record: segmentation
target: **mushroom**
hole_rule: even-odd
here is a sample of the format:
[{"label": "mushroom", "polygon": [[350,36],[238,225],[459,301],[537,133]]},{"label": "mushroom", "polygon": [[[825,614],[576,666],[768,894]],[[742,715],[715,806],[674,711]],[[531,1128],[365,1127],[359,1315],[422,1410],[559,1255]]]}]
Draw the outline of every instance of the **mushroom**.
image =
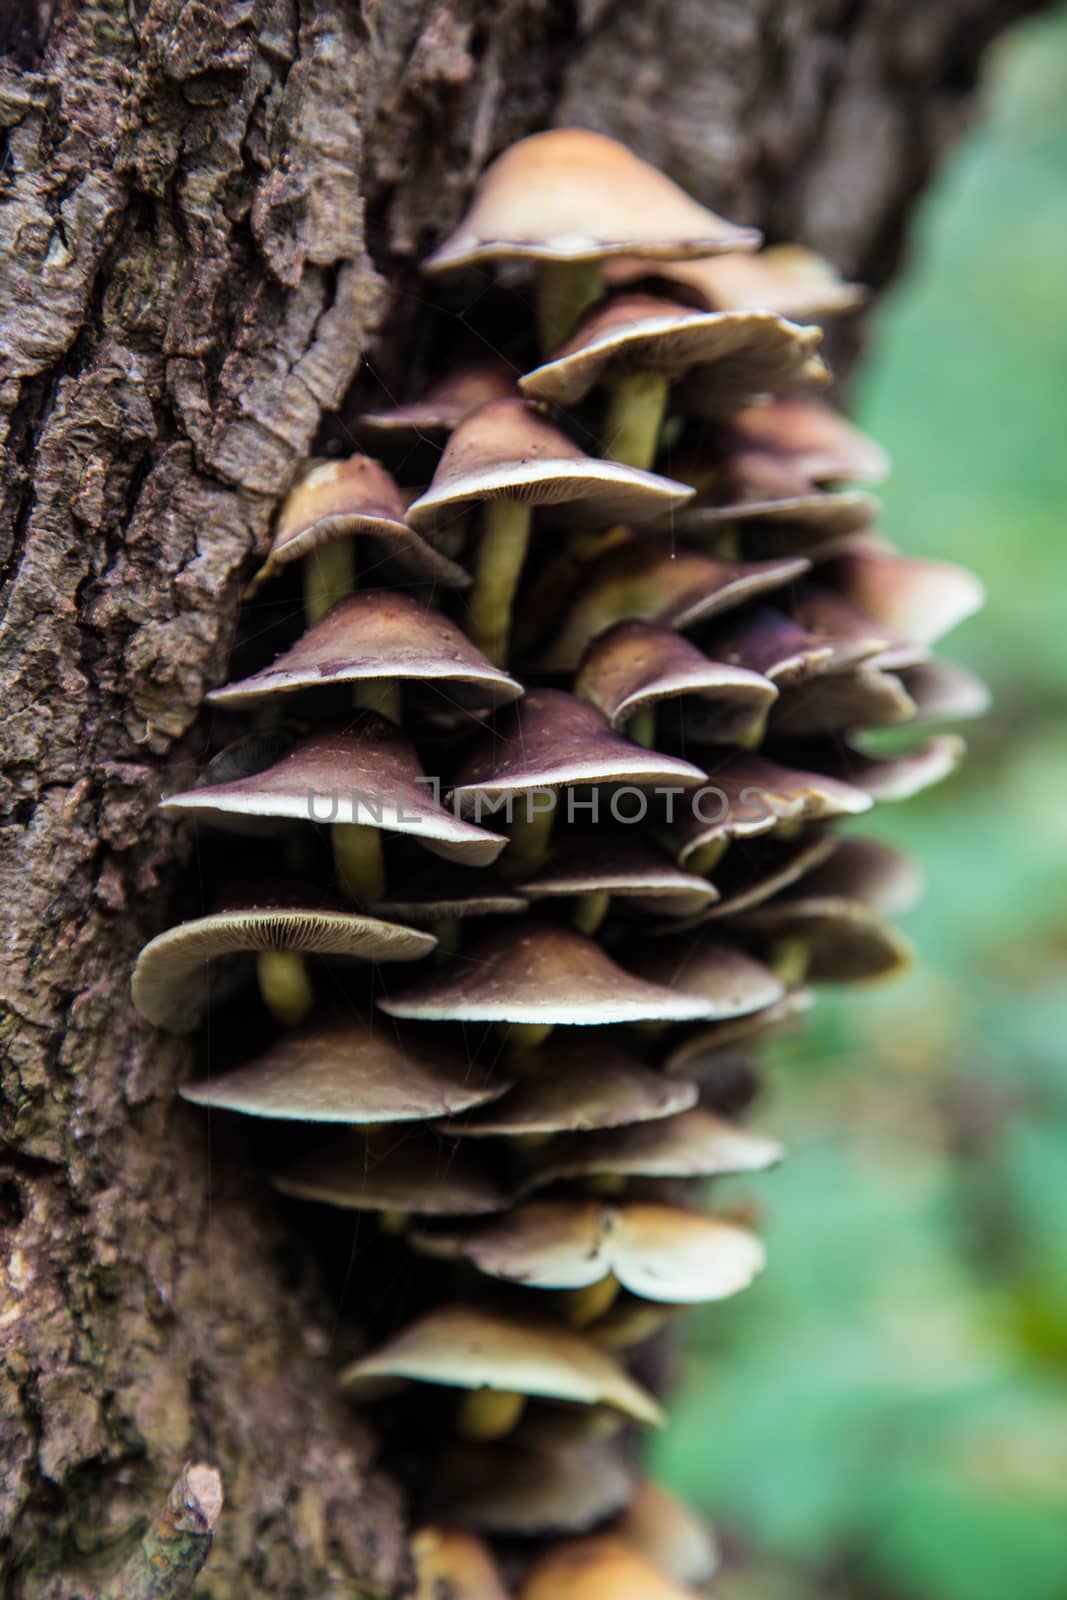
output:
[{"label": "mushroom", "polygon": [[709,658],[700,649],[670,629],[651,622],[637,620],[619,623],[593,640],[584,652],[574,684],[575,693],[595,705],[617,730],[626,728],[638,744],[653,744],[656,707],[664,701],[697,699],[705,702],[719,742],[748,744],[757,741],[778,691],[772,681],[746,668]]},{"label": "mushroom", "polygon": [[666,548],[661,540],[637,539],[611,547],[586,568],[578,595],[550,645],[538,655],[537,666],[547,672],[575,671],[592,639],[619,622],[644,618],[681,632],[796,581],[810,566],[803,557],[760,562],[725,561],[688,548]]},{"label": "mushroom", "polygon": [[705,878],[684,871],[635,827],[622,828],[603,824],[592,828],[571,827],[556,831],[546,860],[519,887],[530,900],[573,896],[577,901],[573,924],[586,934],[594,933],[606,915],[611,898],[621,898],[635,910],[666,917],[692,917],[715,901],[716,891]]},{"label": "mushroom", "polygon": [[724,504],[695,504],[677,517],[677,530],[683,538],[705,542],[718,554],[734,556],[740,543],[745,557],[821,556],[827,547],[870,528],[879,511],[879,501],[864,491],[827,491],[812,489],[783,494],[768,494],[766,483],[756,487],[750,483],[730,486],[730,497]]},{"label": "mushroom", "polygon": [[438,1526],[424,1526],[415,1532],[410,1541],[410,1548],[415,1567],[416,1585],[414,1600],[509,1600],[509,1596],[489,1549],[480,1539],[457,1529]]},{"label": "mushroom", "polygon": [[982,606],[985,592],[979,579],[972,572],[951,563],[903,556],[875,541],[857,541],[854,546],[820,568],[820,580],[837,589],[845,601],[876,623],[884,623],[905,638],[919,644],[932,645]]},{"label": "mushroom", "polygon": [[419,400],[363,414],[359,417],[359,428],[387,441],[410,445],[422,438],[438,441],[450,434],[465,417],[490,401],[516,394],[516,373],[503,358],[483,357],[460,365],[447,372],[444,377],[429,386]]},{"label": "mushroom", "polygon": [[247,776],[200,786],[164,799],[162,808],[214,824],[234,815],[253,818],[274,817],[330,824],[338,881],[354,900],[377,901],[385,889],[379,830],[409,834],[434,853],[472,866],[492,863],[508,841],[463,820],[434,800],[413,748],[389,721],[366,711],[345,732],[320,732],[302,739],[271,765]]},{"label": "mushroom", "polygon": [[438,1511],[452,1521],[497,1536],[525,1537],[584,1532],[625,1506],[633,1490],[633,1474],[616,1442],[612,1439],[547,1446],[530,1437],[530,1421],[524,1422],[518,1435],[498,1441],[459,1441],[446,1448],[436,1466],[430,1496]]},{"label": "mushroom", "polygon": [[570,128],[537,133],[509,147],[481,176],[471,206],[455,233],[423,264],[431,274],[496,260],[532,260],[539,264],[539,319],[543,349],[554,349],[599,292],[601,262],[615,255],[667,260],[756,248],[760,241],[758,230],[736,227],[692,200],[675,183],[616,141],[588,129]]},{"label": "mushroom", "polygon": [[564,1134],[553,1140],[538,1158],[526,1180],[526,1188],[536,1188],[565,1179],[608,1178],[702,1178],[760,1171],[779,1163],[784,1153],[778,1140],[731,1123],[699,1106],[673,1116],[641,1124],[589,1133]]},{"label": "mushroom", "polygon": [[913,958],[912,945],[873,908],[861,901],[839,895],[810,893],[803,883],[793,890],[762,906],[736,917],[730,926],[739,936],[754,944],[790,985],[805,982],[855,983],[882,980],[907,970]]},{"label": "mushroom", "polygon": [[345,460],[311,461],[283,503],[269,556],[246,591],[250,595],[292,561],[304,559],[305,608],[309,623],[315,623],[335,602],[354,588],[356,574],[353,538],[366,537],[382,547],[414,576],[447,587],[466,587],[470,575],[430,545],[406,522],[404,497],[388,472],[372,458],[357,453]]},{"label": "mushroom", "polygon": [[827,369],[815,351],[822,337],[819,328],[801,327],[767,311],[706,312],[654,295],[627,293],[593,308],[549,360],[520,379],[519,388],[530,398],[563,407],[574,405],[598,385],[608,385],[610,400],[603,432],[605,455],[636,467],[649,468],[655,457],[671,384],[684,379],[702,396],[714,390],[718,411],[727,412],[766,392],[786,392],[830,381]]},{"label": "mushroom", "polygon": [[715,1020],[760,1011],[778,1002],[784,995],[783,985],[775,975],[743,952],[699,932],[673,935],[653,942],[646,941],[625,956],[645,980],[681,990],[688,994],[703,996],[709,1006],[705,1016]]},{"label": "mushroom", "polygon": [[507,1195],[465,1148],[424,1133],[407,1133],[401,1139],[379,1128],[365,1130],[349,1129],[326,1146],[312,1152],[271,1180],[277,1189],[288,1196],[350,1210],[374,1210],[390,1216],[409,1214],[425,1217],[451,1217],[503,1211],[509,1203]]},{"label": "mushroom", "polygon": [[779,739],[810,738],[844,733],[857,728],[874,729],[912,720],[916,708],[899,678],[868,663],[837,673],[825,672],[803,684],[784,691],[769,719],[769,736]]},{"label": "mushroom", "polygon": [[[445,1130],[469,1138],[542,1136],[564,1131],[582,1131],[626,1125],[671,1116],[696,1104],[696,1087],[679,1077],[667,1078],[628,1056],[622,1049],[600,1037],[584,1037],[560,1042],[557,1036],[550,1045],[534,1053],[533,1070],[524,1074],[511,1090],[492,1106],[445,1125]],[[531,1058],[520,1058],[517,1064],[520,1068]]]},{"label": "mushroom", "polygon": [[468,612],[468,627],[472,640],[497,664],[506,661],[512,602],[526,556],[534,507],[547,505],[567,526],[605,526],[618,522],[652,522],[683,504],[693,493],[688,487],[620,463],[589,457],[520,398],[493,401],[463,419],[449,440],[430,486],[407,510],[411,526],[430,533],[461,518],[476,507],[481,509],[482,523]]},{"label": "mushroom", "polygon": [[725,919],[765,901],[821,866],[837,847],[832,835],[803,833],[797,837],[778,839],[773,835],[762,840],[759,850],[729,849],[715,874],[720,898],[700,913],[687,926]]},{"label": "mushroom", "polygon": [[639,1483],[636,1493],[608,1531],[634,1547],[671,1581],[683,1585],[703,1585],[715,1574],[721,1562],[712,1531],[700,1516],[649,1478]]},{"label": "mushroom", "polygon": [[314,1017],[284,1034],[260,1056],[241,1067],[181,1088],[182,1097],[194,1103],[266,1118],[333,1123],[382,1123],[444,1117],[496,1098],[509,1086],[507,1079],[479,1083],[466,1059],[431,1037],[387,1029],[354,1015]]},{"label": "mushroom", "polygon": [[[502,713],[460,770],[453,793],[453,803],[462,814],[480,815],[504,807],[512,841],[502,864],[516,880],[527,876],[543,861],[557,807],[557,792],[587,785],[636,790],[644,811],[643,789],[669,788],[676,792],[700,786],[705,774],[692,763],[645,749],[615,733],[604,714],[585,701],[559,690],[535,689]],[[567,802],[571,820],[578,807],[573,800]],[[589,801],[595,818],[599,816],[599,801]],[[613,803],[613,813],[618,821],[618,805]]]},{"label": "mushroom", "polygon": [[329,900],[320,891],[291,886],[231,895],[225,908],[178,925],[153,938],[140,952],[132,978],[133,1005],[155,1026],[180,1035],[195,1030],[212,1001],[217,962],[253,954],[262,998],[277,1019],[291,1025],[303,1019],[312,1005],[313,995],[304,960],[307,955],[341,956],[366,961],[411,961],[426,956],[437,942],[430,934],[354,912]]},{"label": "mushroom", "polygon": [[923,874],[914,861],[878,841],[857,837],[825,840],[828,847],[822,859],[803,879],[804,897],[840,896],[861,901],[887,916],[903,915],[913,909],[921,897],[924,886]]},{"label": "mushroom", "polygon": [[755,453],[782,458],[800,477],[815,485],[843,481],[879,484],[888,474],[890,462],[883,448],[826,402],[809,396],[788,396],[759,403],[730,418],[730,443],[747,454]]},{"label": "mushroom", "polygon": [[629,1542],[616,1536],[599,1535],[554,1545],[534,1563],[519,1591],[519,1600],[693,1600],[692,1593],[674,1583]]},{"label": "mushroom", "polygon": [[936,660],[930,660],[899,670],[899,676],[916,708],[916,719],[923,722],[964,719],[983,715],[989,709],[991,698],[988,687],[974,674],[957,664]]},{"label": "mushroom", "polygon": [[[696,291],[710,307],[721,310],[767,309],[803,321],[824,321],[827,317],[856,309],[866,301],[868,291],[860,284],[844,282],[836,268],[827,259],[796,243],[766,248],[755,254],[727,253],[708,259],[677,260],[657,270],[657,275]],[[605,273],[610,283],[629,283],[647,274],[649,268],[639,260],[625,258],[609,263]]]},{"label": "mushroom", "polygon": [[358,703],[399,718],[397,686],[412,681],[432,688],[449,703],[469,708],[492,707],[522,695],[522,686],[488,661],[453,622],[404,594],[387,590],[374,590],[345,596],[270,665],[248,677],[209,692],[208,702],[228,708],[256,706],[275,697],[323,686],[348,683],[356,687]]},{"label": "mushroom", "polygon": [[[612,1299],[620,1286],[640,1298],[674,1304],[697,1304],[726,1298],[746,1288],[765,1265],[764,1245],[748,1230],[733,1223],[674,1206],[650,1203],[610,1203],[595,1199],[532,1200],[501,1217],[469,1227],[413,1235],[416,1245],[439,1257],[462,1257],[488,1276],[542,1290],[581,1291],[607,1283]],[[611,1303],[601,1296],[596,1305],[597,1314]]]},{"label": "mushroom", "polygon": [[461,1304],[449,1304],[433,1309],[397,1333],[378,1349],[347,1366],[340,1375],[341,1384],[356,1398],[368,1398],[409,1382],[421,1382],[469,1391],[458,1418],[459,1431],[472,1437],[493,1438],[510,1431],[521,1415],[526,1397],[539,1396],[586,1405],[604,1404],[645,1425],[660,1426],[664,1417],[656,1401],[613,1359],[580,1334],[554,1323]]},{"label": "mushroom", "polygon": [[751,1044],[757,1037],[762,1041],[788,1030],[798,1017],[810,1010],[814,1000],[812,993],[806,989],[795,988],[787,991],[781,1000],[761,1011],[722,1020],[684,1030],[682,1036],[673,1044],[660,1065],[666,1073],[689,1072],[700,1075],[705,1068],[718,1069],[725,1051],[740,1043]]},{"label": "mushroom", "polygon": [[914,749],[895,756],[883,757],[868,756],[850,746],[810,747],[805,754],[825,766],[835,782],[837,773],[847,773],[849,786],[867,796],[869,804],[907,800],[942,781],[954,772],[962,760],[966,746],[959,736],[946,734],[933,737]]}]

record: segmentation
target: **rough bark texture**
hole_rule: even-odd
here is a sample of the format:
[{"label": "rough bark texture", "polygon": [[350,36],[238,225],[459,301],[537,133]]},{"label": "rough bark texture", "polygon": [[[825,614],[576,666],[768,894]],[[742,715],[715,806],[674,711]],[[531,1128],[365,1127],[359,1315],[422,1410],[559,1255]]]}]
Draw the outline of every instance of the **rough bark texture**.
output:
[{"label": "rough bark texture", "polygon": [[408,262],[454,222],[476,170],[507,141],[551,122],[578,122],[619,135],[720,211],[826,250],[849,272],[881,282],[891,272],[910,204],[966,109],[981,46],[1026,0],[580,0],[151,0],[36,0],[0,20],[0,378],[1,741],[3,760],[0,1172],[0,1403],[0,1545],[11,1596],[90,1595],[124,1561],[189,1457],[219,1465],[227,1495],[214,1551],[195,1592],[205,1596],[393,1595],[406,1577],[401,1501],[374,1469],[372,1434],[334,1393],[337,1309],[293,1245],[261,1179],[237,1163],[212,1172],[204,1119],[174,1101],[188,1047],[153,1034],[129,1009],[128,972],[139,945],[168,921],[187,848],[182,833],[154,814],[159,787],[195,754],[200,697],[222,677],[240,589],[295,468],[344,394],[397,292],[417,284]]}]

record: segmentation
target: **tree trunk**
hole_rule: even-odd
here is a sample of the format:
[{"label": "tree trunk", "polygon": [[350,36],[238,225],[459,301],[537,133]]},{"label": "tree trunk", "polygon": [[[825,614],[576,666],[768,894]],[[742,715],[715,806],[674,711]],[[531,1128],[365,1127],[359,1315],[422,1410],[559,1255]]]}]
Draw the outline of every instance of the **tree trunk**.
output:
[{"label": "tree trunk", "polygon": [[376,1470],[370,1427],[339,1400],[332,1375],[353,1337],[241,1148],[213,1171],[204,1117],[174,1099],[189,1047],[155,1033],[130,1011],[127,982],[137,948],[172,918],[189,840],[155,813],[156,797],[197,754],[200,699],[223,676],[238,600],[277,503],[386,318],[403,330],[418,282],[411,260],[444,235],[484,161],[510,140],[551,122],[581,123],[619,136],[720,212],[826,251],[848,272],[881,284],[892,271],[910,206],[967,107],[981,47],[1027,0],[577,0],[131,0],[18,0],[0,20],[0,440],[2,879],[0,1238],[3,1438],[0,1444],[0,1535],[11,1597],[89,1595],[128,1554],[190,1457],[221,1468],[226,1503],[197,1594],[216,1596],[394,1595],[406,1581],[403,1504]]}]

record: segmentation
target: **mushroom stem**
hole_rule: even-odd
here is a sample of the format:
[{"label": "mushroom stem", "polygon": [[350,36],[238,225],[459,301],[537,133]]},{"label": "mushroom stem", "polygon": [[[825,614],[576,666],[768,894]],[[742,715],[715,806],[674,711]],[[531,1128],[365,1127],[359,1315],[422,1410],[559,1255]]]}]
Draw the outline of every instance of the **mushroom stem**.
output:
[{"label": "mushroom stem", "polygon": [[314,996],[304,958],[295,952],[279,950],[262,950],[257,953],[257,975],[260,992],[265,1004],[277,1020],[287,1026],[294,1026],[303,1020],[312,1007]]},{"label": "mushroom stem", "polygon": [[353,706],[358,709],[367,709],[385,717],[398,726],[402,719],[402,703],[400,682],[394,679],[382,678],[365,680],[353,686],[352,697]]},{"label": "mushroom stem", "polygon": [[330,828],[335,867],[339,883],[343,891],[349,898],[361,902],[372,901],[381,898],[385,888],[385,876],[380,833],[378,829],[370,825],[357,823],[336,823]]},{"label": "mushroom stem", "polygon": [[552,353],[570,334],[585,311],[599,298],[603,286],[599,262],[545,262],[540,264],[538,276],[538,327],[542,351],[547,355]]},{"label": "mushroom stem", "polygon": [[391,1208],[385,1208],[378,1213],[378,1220],[379,1226],[382,1231],[391,1235],[401,1235],[406,1232],[409,1224],[409,1213],[402,1210]]},{"label": "mushroom stem", "polygon": [[588,936],[593,936],[598,930],[607,914],[610,904],[610,896],[608,892],[601,891],[578,896],[572,916],[572,924],[576,930]]},{"label": "mushroom stem", "polygon": [[500,869],[505,875],[518,881],[528,876],[540,866],[546,858],[556,810],[555,804],[544,810],[531,803],[538,797],[534,793],[524,797],[513,812],[509,832],[509,842],[500,859]]},{"label": "mushroom stem", "polygon": [[469,1439],[492,1440],[505,1436],[516,1426],[525,1408],[526,1396],[517,1393],[484,1388],[468,1392],[461,1401],[456,1420],[457,1429],[461,1435]]},{"label": "mushroom stem", "polygon": [[692,853],[686,865],[687,870],[697,876],[706,876],[718,863],[726,850],[726,840],[718,839],[696,848]]},{"label": "mushroom stem", "polygon": [[500,1027],[508,1043],[521,1051],[532,1050],[544,1042],[553,1031],[554,1023],[502,1023]]},{"label": "mushroom stem", "polygon": [[798,938],[785,938],[776,942],[770,954],[768,964],[772,972],[788,987],[793,988],[802,985],[807,975],[810,957],[810,948],[805,940]]},{"label": "mushroom stem", "polygon": [[649,749],[654,747],[656,724],[654,706],[650,704],[636,713],[629,723],[627,730],[627,737],[634,743]]},{"label": "mushroom stem", "polygon": [[605,1277],[579,1289],[560,1291],[559,1300],[567,1320],[573,1327],[584,1328],[597,1320],[615,1303],[620,1287],[619,1280],[609,1272]]},{"label": "mushroom stem", "polygon": [[612,387],[603,434],[605,458],[647,470],[654,461],[667,404],[670,383],[666,375],[653,372],[637,372],[619,379]]},{"label": "mushroom stem", "polygon": [[468,630],[471,639],[493,663],[499,666],[506,664],[510,631],[512,602],[526,555],[531,523],[531,508],[509,497],[486,503],[482,513],[483,523],[469,605]]},{"label": "mushroom stem", "polygon": [[311,550],[304,559],[304,582],[305,612],[309,626],[313,625],[340,599],[353,591],[356,581],[355,546],[353,538],[342,538],[329,541]]},{"label": "mushroom stem", "polygon": [[431,925],[431,931],[437,940],[437,947],[433,953],[436,961],[455,954],[461,949],[461,919],[456,916],[440,918]]}]

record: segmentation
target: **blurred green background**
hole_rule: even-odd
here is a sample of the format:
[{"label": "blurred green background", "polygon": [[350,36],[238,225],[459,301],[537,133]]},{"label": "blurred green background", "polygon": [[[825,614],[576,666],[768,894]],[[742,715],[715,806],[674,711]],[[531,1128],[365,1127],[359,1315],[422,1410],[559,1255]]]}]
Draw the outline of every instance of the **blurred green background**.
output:
[{"label": "blurred green background", "polygon": [[984,114],[926,196],[901,284],[879,311],[857,408],[860,419],[892,452],[895,473],[884,491],[886,531],[906,549],[955,559],[977,569],[989,588],[988,608],[949,639],[947,653],[977,669],[996,693],[994,714],[970,730],[971,759],[961,775],[919,800],[882,811],[864,830],[913,853],[927,872],[926,901],[904,923],[920,952],[916,972],[893,987],[821,995],[812,1032],[776,1048],[760,1122],[786,1139],[790,1157],[778,1173],[721,1191],[725,1199],[754,1199],[765,1216],[772,1268],[752,1291],[695,1319],[673,1426],[657,1447],[659,1471],[716,1520],[729,1558],[717,1600],[1065,1600],[1067,1591],[1067,663],[1067,9],[1019,26],[988,59]]}]

